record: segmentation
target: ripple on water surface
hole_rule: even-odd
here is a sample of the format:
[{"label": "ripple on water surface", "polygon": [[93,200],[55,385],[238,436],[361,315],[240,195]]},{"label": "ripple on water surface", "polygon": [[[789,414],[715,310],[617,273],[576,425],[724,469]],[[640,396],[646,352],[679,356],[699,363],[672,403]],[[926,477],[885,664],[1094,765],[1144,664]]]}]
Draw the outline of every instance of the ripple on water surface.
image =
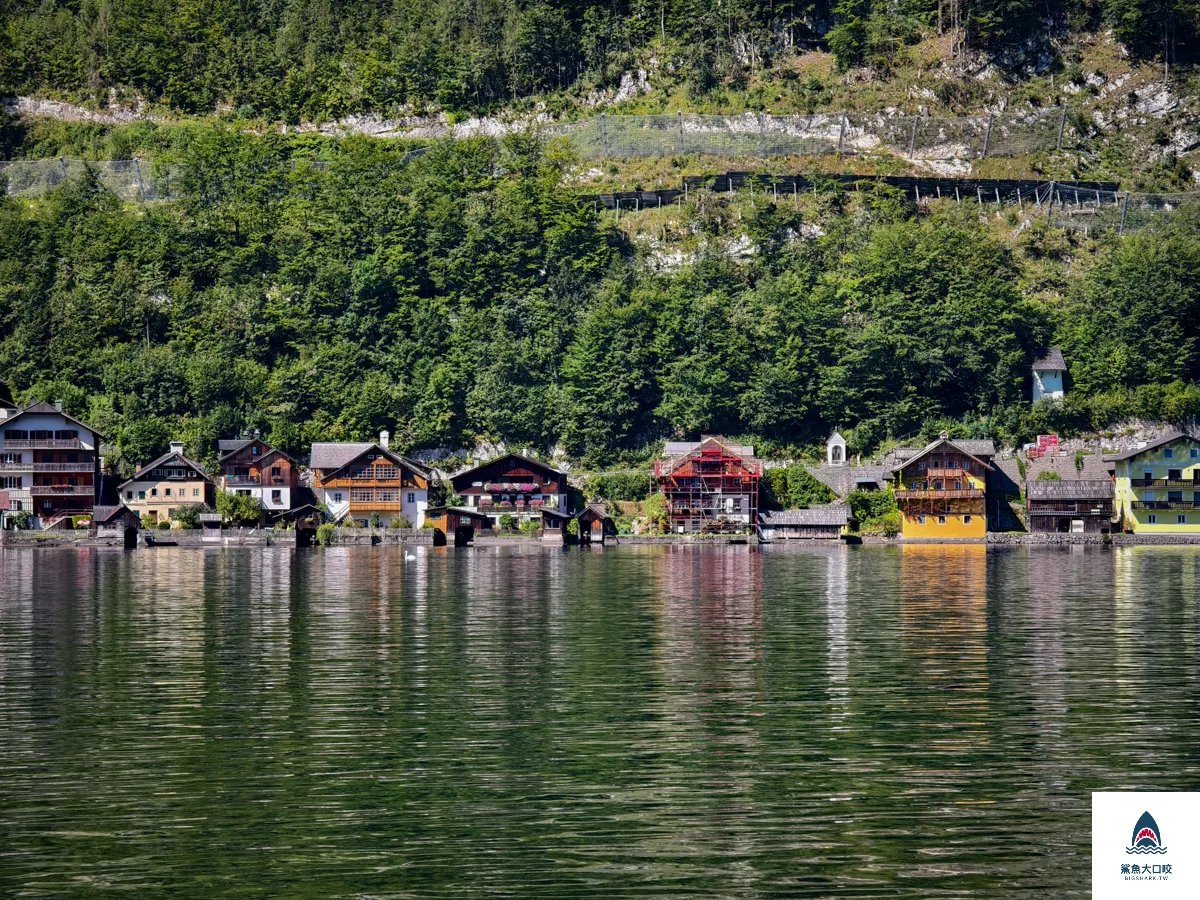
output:
[{"label": "ripple on water surface", "polygon": [[382,548],[107,551],[0,550],[0,895],[53,896],[117,889],[185,896],[723,896],[902,897],[1088,896],[1091,790],[1200,788],[1200,552],[1189,547],[1004,549],[975,546],[701,548],[628,546],[566,553],[531,547],[417,550],[415,560]]}]

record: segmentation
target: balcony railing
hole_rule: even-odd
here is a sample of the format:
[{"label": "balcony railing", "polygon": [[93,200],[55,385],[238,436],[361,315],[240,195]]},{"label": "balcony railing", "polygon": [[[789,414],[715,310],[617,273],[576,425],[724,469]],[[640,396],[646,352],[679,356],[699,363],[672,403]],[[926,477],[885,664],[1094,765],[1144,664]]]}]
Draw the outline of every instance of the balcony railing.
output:
[{"label": "balcony railing", "polygon": [[33,472],[33,462],[0,462],[0,472]]},{"label": "balcony railing", "polygon": [[1112,506],[1086,503],[1080,504],[1065,502],[1043,503],[1036,501],[1030,501],[1028,511],[1030,515],[1057,515],[1063,513],[1070,513],[1078,515],[1100,515],[1112,517]]},{"label": "balcony railing", "polygon": [[12,450],[43,449],[83,449],[80,439],[5,439],[0,441],[3,449]]},{"label": "balcony railing", "polygon": [[80,473],[90,473],[94,471],[94,462],[35,462],[30,464],[35,472],[57,472]]},{"label": "balcony railing", "polygon": [[1131,479],[1131,486],[1134,488],[1155,488],[1159,487],[1166,488],[1192,488],[1200,490],[1200,481],[1188,479]]},{"label": "balcony railing", "polygon": [[897,500],[934,500],[957,499],[983,499],[987,493],[981,489],[944,489],[906,490],[897,490],[895,495]]},{"label": "balcony railing", "polygon": [[1171,500],[1139,501],[1134,500],[1131,504],[1132,509],[1139,510],[1183,510],[1200,509],[1200,502],[1195,501]]},{"label": "balcony railing", "polygon": [[30,489],[31,495],[89,495],[94,494],[94,485],[31,485]]},{"label": "balcony railing", "polygon": [[225,476],[225,483],[230,486],[256,486],[261,484],[261,478],[258,476]]},{"label": "balcony railing", "polygon": [[939,478],[954,479],[963,477],[969,470],[964,467],[947,468],[945,467],[931,467],[924,470],[924,475],[931,478]]}]

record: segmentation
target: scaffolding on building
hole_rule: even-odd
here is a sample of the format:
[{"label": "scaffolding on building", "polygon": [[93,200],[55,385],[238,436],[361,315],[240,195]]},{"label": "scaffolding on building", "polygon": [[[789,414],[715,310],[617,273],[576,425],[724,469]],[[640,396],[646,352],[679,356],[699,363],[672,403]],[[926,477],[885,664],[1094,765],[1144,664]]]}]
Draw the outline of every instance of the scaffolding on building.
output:
[{"label": "scaffolding on building", "polygon": [[655,463],[655,477],[660,490],[665,497],[671,531],[710,532],[752,530],[757,524],[759,490],[762,473],[762,463],[753,457],[752,448],[740,447],[721,438],[705,436],[682,452],[669,455]]}]

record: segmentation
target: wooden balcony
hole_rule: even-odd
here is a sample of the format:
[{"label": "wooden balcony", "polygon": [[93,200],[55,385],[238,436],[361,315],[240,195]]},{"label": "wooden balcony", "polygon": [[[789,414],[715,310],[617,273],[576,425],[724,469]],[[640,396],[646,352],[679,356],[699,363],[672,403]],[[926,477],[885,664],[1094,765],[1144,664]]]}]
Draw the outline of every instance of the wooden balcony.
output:
[{"label": "wooden balcony", "polygon": [[1200,481],[1188,479],[1131,479],[1131,487],[1136,488],[1169,488],[1192,489],[1200,490]]},{"label": "wooden balcony", "polygon": [[34,472],[55,473],[59,472],[72,473],[90,473],[94,471],[95,465],[93,461],[85,462],[35,462],[23,465],[31,465]]},{"label": "wooden balcony", "polygon": [[0,442],[0,448],[7,450],[53,449],[74,450],[83,449],[80,439],[5,439]]},{"label": "wooden balcony", "polygon": [[986,493],[983,489],[946,489],[906,490],[897,490],[895,494],[897,501],[914,500],[981,499],[985,499]]},{"label": "wooden balcony", "polygon": [[88,495],[94,494],[94,485],[33,485],[29,488],[31,495],[38,496],[55,495],[53,496]]},{"label": "wooden balcony", "polygon": [[1170,500],[1136,501],[1131,502],[1131,508],[1135,510],[1185,510],[1200,509],[1200,502],[1189,500]]}]

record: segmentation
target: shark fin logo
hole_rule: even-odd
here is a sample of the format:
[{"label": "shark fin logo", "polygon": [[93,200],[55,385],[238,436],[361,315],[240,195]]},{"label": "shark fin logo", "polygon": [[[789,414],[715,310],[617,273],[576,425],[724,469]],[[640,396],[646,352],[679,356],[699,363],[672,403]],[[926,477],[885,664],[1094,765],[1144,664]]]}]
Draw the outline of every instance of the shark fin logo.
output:
[{"label": "shark fin logo", "polygon": [[1154,818],[1146,810],[1137,821],[1133,829],[1131,844],[1126,850],[1127,854],[1162,854],[1167,852],[1167,848],[1163,843],[1160,829]]}]

